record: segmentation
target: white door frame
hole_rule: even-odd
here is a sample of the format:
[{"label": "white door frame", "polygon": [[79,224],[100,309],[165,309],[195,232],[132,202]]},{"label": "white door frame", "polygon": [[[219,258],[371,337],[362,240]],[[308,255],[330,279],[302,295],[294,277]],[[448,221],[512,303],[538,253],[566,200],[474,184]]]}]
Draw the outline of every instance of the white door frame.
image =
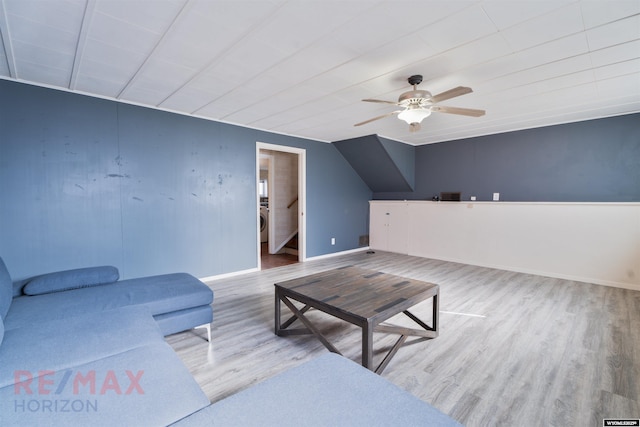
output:
[{"label": "white door frame", "polygon": [[260,196],[258,191],[260,178],[260,150],[269,150],[298,154],[298,228],[299,232],[298,237],[298,260],[303,263],[306,259],[306,164],[306,150],[301,148],[265,143],[257,141],[256,146],[256,218],[257,240],[257,263],[258,269],[261,269],[261,260],[260,256],[261,250],[260,227]]}]

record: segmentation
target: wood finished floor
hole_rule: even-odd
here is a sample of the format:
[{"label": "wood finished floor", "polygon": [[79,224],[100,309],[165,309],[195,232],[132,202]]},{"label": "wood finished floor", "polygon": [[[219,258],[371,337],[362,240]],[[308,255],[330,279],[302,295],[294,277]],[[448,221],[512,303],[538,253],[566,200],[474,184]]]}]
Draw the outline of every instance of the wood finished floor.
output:
[{"label": "wood finished floor", "polygon": [[264,242],[261,245],[261,269],[264,270],[287,265],[298,263],[298,256],[290,254],[269,254],[268,249],[268,243]]},{"label": "wood finished floor", "polygon": [[[440,336],[434,340],[410,339],[386,368],[382,376],[467,426],[602,426],[603,418],[640,417],[640,292],[551,278],[381,252],[370,254],[359,253],[296,264],[209,282],[215,293],[211,346],[203,340],[204,330],[190,331],[166,337],[212,402],[223,398],[326,352],[324,346],[313,336],[276,337],[273,332],[273,283],[345,265],[353,265],[435,283],[441,286]],[[348,358],[360,362],[360,334],[357,328],[318,312],[308,313],[337,348]],[[378,363],[394,341],[394,337],[376,333],[374,363]],[[431,304],[425,301],[411,311],[429,320]],[[286,396],[272,396],[280,402],[286,401]],[[404,324],[401,315],[395,323]]]}]

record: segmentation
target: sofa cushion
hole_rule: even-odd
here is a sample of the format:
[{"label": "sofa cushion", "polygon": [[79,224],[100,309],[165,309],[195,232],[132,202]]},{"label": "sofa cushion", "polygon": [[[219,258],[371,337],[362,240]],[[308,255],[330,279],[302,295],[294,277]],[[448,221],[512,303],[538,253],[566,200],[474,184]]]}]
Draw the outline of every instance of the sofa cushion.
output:
[{"label": "sofa cushion", "polygon": [[21,296],[15,298],[5,319],[5,328],[9,330],[26,324],[41,323],[56,319],[69,317],[87,313],[93,313],[125,306],[133,305],[146,308],[152,316],[209,304],[213,301],[213,293],[210,288],[196,278],[185,272],[119,281],[108,285],[77,289],[34,296]]},{"label": "sofa cushion", "polygon": [[101,313],[89,314],[37,324],[32,324],[5,331],[4,343],[0,348],[0,387],[12,384],[14,380],[14,372],[19,371],[36,372],[40,370],[60,371],[155,342],[163,342],[164,339],[157,324],[145,309],[138,307],[123,307],[117,309],[105,311]]},{"label": "sofa cushion", "polygon": [[157,426],[170,424],[208,405],[209,401],[187,369],[169,345],[161,340],[150,344],[83,364],[74,366],[62,371],[47,371],[27,384],[22,376],[17,383],[0,389],[0,410],[3,425],[90,426]]},{"label": "sofa cushion", "polygon": [[13,283],[13,297],[23,295],[22,291],[24,286],[28,280],[29,279],[22,279],[24,280],[20,280]]},{"label": "sofa cushion", "polygon": [[55,292],[106,284],[116,282],[119,278],[119,273],[117,268],[112,266],[100,266],[60,271],[46,274],[35,277],[29,280],[23,288],[23,293],[30,295],[37,295],[45,293]]},{"label": "sofa cushion", "polygon": [[6,315],[12,302],[13,294],[13,284],[11,278],[2,258],[0,258],[0,317],[4,318]]},{"label": "sofa cushion", "polygon": [[438,410],[379,376],[346,358],[329,353],[242,391],[193,414],[176,424],[183,426],[203,426],[207,425],[226,426],[282,426],[285,419],[300,426],[414,426],[423,425],[448,427],[461,425]]}]

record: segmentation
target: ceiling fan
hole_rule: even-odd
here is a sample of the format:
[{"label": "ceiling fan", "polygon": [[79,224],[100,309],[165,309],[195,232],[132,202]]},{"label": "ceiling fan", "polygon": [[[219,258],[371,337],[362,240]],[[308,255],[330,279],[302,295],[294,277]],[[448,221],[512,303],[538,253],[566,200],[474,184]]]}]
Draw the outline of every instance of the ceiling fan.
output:
[{"label": "ceiling fan", "polygon": [[390,116],[398,114],[398,118],[410,125],[410,131],[413,132],[420,130],[420,124],[423,119],[427,117],[433,112],[445,113],[462,115],[474,117],[479,117],[485,114],[484,110],[435,105],[436,103],[473,92],[471,88],[460,86],[441,93],[434,96],[429,92],[425,90],[416,90],[417,85],[421,83],[423,78],[421,75],[414,75],[408,78],[408,83],[413,86],[413,90],[402,93],[399,97],[397,102],[373,99],[362,99],[367,102],[385,103],[403,107],[403,110],[397,110],[356,124],[353,126],[359,126]]}]

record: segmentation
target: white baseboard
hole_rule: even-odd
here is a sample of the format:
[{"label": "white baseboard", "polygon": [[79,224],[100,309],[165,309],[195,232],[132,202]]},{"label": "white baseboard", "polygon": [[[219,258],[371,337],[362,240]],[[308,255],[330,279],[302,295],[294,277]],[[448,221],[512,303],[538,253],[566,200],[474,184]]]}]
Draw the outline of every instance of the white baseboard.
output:
[{"label": "white baseboard", "polygon": [[631,290],[640,291],[640,286],[628,283],[604,280],[582,276],[570,275],[548,271],[537,270],[535,269],[519,268],[510,266],[494,264],[488,264],[476,262],[469,260],[457,259],[433,256],[418,255],[414,254],[409,254],[410,256],[414,256],[424,258],[469,265],[500,270],[509,271],[520,273],[567,280],[589,284],[627,289]]},{"label": "white baseboard", "polygon": [[350,250],[343,251],[332,253],[317,256],[308,258],[307,257],[305,261],[319,260],[322,259],[330,258],[338,256],[346,255],[360,252],[369,250],[371,248],[367,246],[367,247],[358,248]]},{"label": "white baseboard", "polygon": [[249,269],[243,270],[211,276],[200,278],[198,279],[204,282],[212,281],[227,278],[245,274],[255,272],[260,270],[257,268],[251,268],[253,269]]}]

